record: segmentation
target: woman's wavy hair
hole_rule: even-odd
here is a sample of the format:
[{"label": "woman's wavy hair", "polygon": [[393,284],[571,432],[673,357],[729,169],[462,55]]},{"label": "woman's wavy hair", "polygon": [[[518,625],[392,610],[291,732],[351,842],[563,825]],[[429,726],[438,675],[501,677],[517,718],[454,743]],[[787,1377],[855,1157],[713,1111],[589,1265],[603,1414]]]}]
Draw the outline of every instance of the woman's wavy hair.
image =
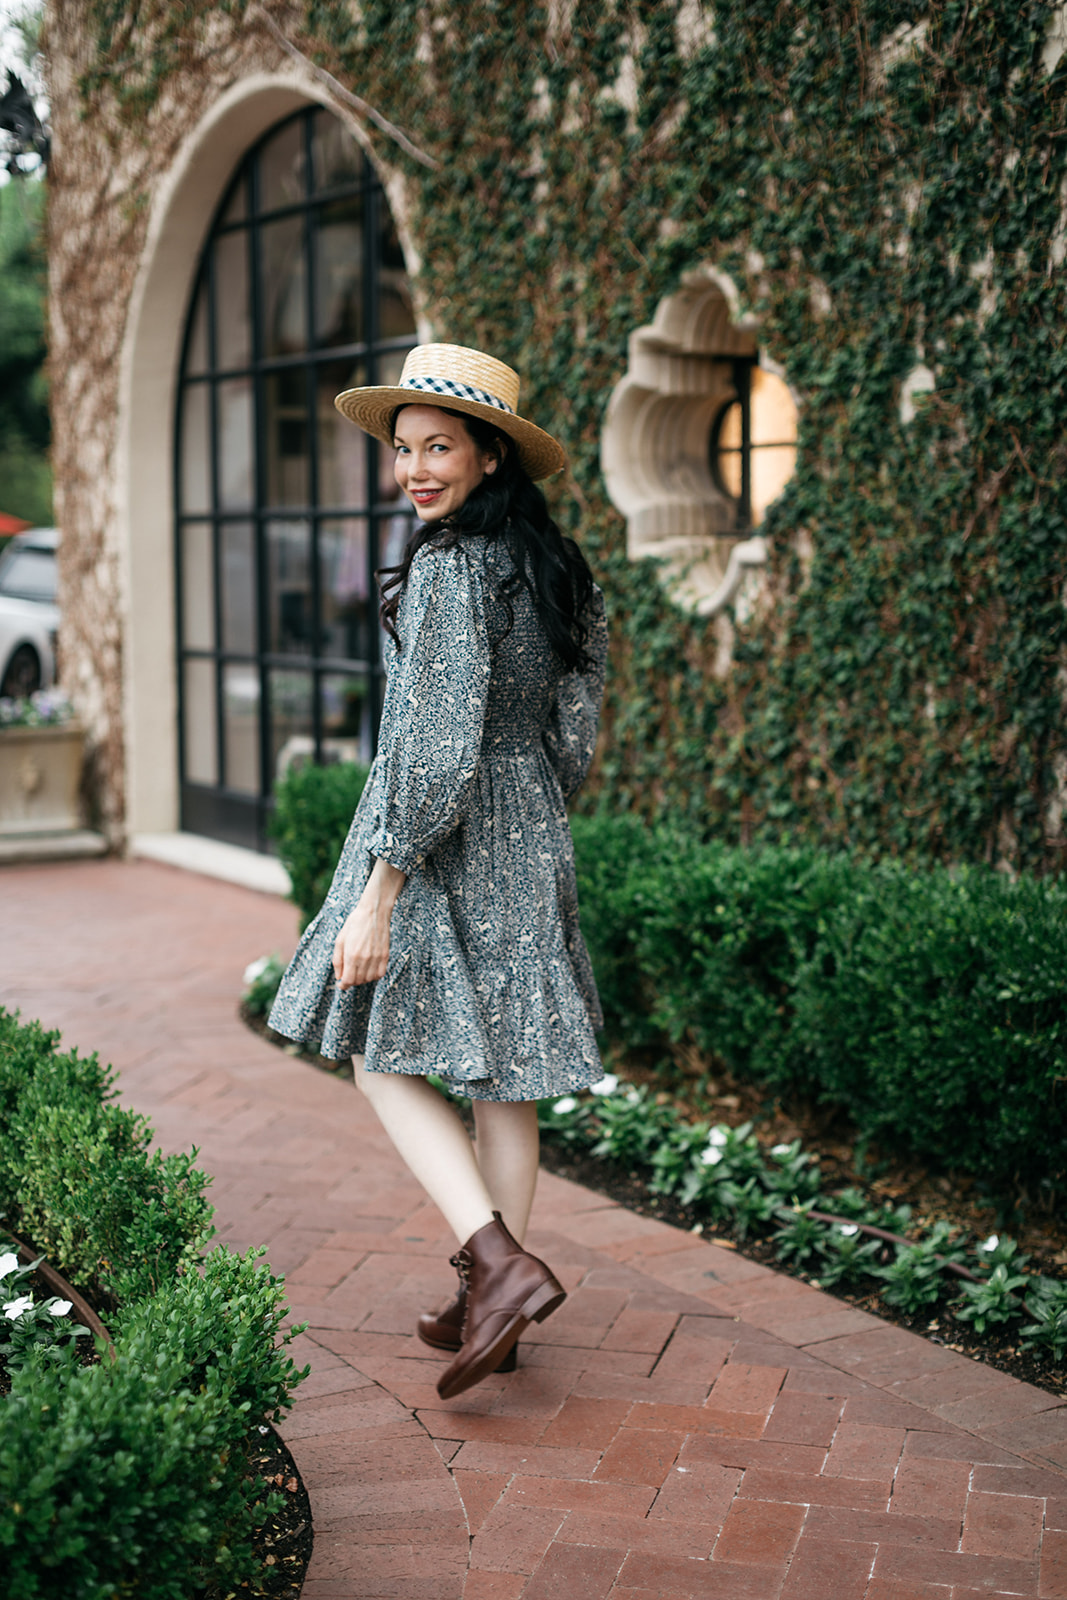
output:
[{"label": "woman's wavy hair", "polygon": [[[401,649],[395,618],[415,554],[430,541],[447,550],[464,534],[502,540],[510,553],[512,570],[497,593],[508,613],[508,632],[514,622],[513,597],[525,586],[551,645],[567,671],[584,670],[591,664],[585,646],[588,635],[586,619],[593,588],[592,573],[579,547],[562,533],[550,515],[544,495],[522,467],[515,445],[488,421],[448,408],[441,408],[460,420],[478,450],[494,455],[499,465],[470,494],[462,507],[443,522],[419,526],[406,545],[399,565],[376,571],[381,599],[379,613],[383,627]],[[401,407],[392,416],[394,426]]]}]

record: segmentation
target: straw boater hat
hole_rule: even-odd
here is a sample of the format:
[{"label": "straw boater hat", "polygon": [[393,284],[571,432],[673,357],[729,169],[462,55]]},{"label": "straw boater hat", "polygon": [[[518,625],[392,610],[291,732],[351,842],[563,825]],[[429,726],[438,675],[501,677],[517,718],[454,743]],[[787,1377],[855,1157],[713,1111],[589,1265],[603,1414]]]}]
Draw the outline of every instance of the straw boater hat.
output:
[{"label": "straw boater hat", "polygon": [[407,355],[398,386],[368,386],[347,390],[336,397],[335,406],[346,417],[375,438],[392,445],[392,417],[398,406],[423,402],[485,419],[516,443],[521,464],[532,479],[539,480],[554,474],[566,465],[565,451],[551,435],[517,414],[520,384],[519,374],[501,362],[475,349],[434,342],[415,347]]}]

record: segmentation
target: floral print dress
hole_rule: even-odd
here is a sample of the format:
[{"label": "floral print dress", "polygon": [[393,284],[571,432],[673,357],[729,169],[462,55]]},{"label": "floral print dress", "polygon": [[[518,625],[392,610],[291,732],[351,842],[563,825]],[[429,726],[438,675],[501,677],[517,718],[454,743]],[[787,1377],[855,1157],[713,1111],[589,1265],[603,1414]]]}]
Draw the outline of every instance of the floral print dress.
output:
[{"label": "floral print dress", "polygon": [[[288,1038],[315,1044],[331,1060],[362,1052],[369,1070],[439,1075],[458,1091],[482,1100],[525,1101],[578,1090],[603,1076],[594,1031],[603,1022],[589,957],[579,927],[573,851],[564,802],[581,784],[593,756],[603,685],[607,638],[602,596],[595,590],[586,648],[594,663],[588,672],[563,673],[524,587],[509,598],[513,621],[498,591],[511,569],[504,542],[465,536],[450,547],[429,543],[415,555],[396,619],[401,646],[387,645],[388,682],[376,757],[325,903],[306,931],[280,986],[269,1024]],[[365,885],[377,856],[409,875],[392,914],[389,966],[380,981],[340,991],[331,968],[334,941]]]}]

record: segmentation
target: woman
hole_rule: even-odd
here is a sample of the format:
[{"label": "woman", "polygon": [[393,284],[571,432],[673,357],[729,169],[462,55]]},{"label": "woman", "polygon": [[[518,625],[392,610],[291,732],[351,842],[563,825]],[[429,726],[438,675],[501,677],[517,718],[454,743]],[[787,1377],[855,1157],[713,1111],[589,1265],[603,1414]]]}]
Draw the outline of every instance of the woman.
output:
[{"label": "woman", "polygon": [[[396,449],[395,477],[422,520],[398,567],[381,574],[388,677],[378,751],[324,907],[307,930],[279,990],[270,1025],[290,1038],[315,1041],[327,1057],[365,1056],[356,1078],[399,1152],[457,1234],[460,1292],[440,1314],[419,1317],[423,1341],[456,1354],[437,1385],[448,1399],[514,1362],[514,1346],[529,1320],[542,1320],[563,1301],[564,1291],[547,1266],[522,1248],[538,1172],[537,1099],[587,1087],[603,1075],[593,1032],[602,1016],[578,921],[573,855],[563,800],[584,778],[594,748],[606,649],[603,605],[583,556],[555,527],[536,482],[566,464],[559,443],[517,413],[519,379],[511,369],[478,351],[428,344],[410,352],[398,386],[348,390],[335,401],[344,416]],[[433,1073],[474,1102],[476,1149],[452,1106],[425,1079]]]}]

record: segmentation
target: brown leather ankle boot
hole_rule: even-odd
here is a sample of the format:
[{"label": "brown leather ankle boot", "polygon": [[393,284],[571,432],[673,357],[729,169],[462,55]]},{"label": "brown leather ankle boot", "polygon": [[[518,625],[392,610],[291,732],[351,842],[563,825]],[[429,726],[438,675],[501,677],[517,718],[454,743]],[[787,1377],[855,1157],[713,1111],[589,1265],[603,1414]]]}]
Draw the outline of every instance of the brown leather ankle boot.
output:
[{"label": "brown leather ankle boot", "polygon": [[[454,1353],[460,1349],[462,1341],[462,1327],[466,1306],[466,1288],[462,1284],[455,1296],[439,1313],[421,1313],[418,1319],[417,1328],[418,1337],[430,1347]],[[504,1373],[514,1372],[517,1367],[517,1343],[494,1370]]]},{"label": "brown leather ankle boot", "polygon": [[546,1264],[521,1248],[508,1231],[498,1211],[493,1213],[493,1221],[477,1231],[452,1260],[464,1280],[467,1300],[460,1350],[437,1382],[439,1397],[448,1400],[483,1380],[514,1347],[524,1328],[532,1321],[542,1321],[565,1300],[565,1292]]}]

